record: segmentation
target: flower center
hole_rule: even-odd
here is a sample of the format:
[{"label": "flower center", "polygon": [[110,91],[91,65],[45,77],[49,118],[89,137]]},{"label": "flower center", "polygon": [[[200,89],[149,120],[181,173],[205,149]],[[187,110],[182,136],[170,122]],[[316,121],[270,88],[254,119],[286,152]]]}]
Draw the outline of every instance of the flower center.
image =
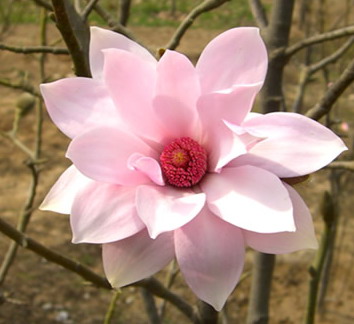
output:
[{"label": "flower center", "polygon": [[165,176],[168,183],[177,187],[190,187],[198,183],[202,178],[206,172],[207,166],[207,152],[199,143],[188,137],[183,137],[174,140],[164,148],[160,156],[160,162],[163,173]]}]

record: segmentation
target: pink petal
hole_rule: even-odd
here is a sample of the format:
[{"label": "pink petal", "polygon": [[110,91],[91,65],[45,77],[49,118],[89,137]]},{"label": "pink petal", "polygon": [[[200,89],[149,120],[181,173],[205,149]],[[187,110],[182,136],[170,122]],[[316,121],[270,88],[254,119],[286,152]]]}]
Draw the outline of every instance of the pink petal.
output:
[{"label": "pink petal", "polygon": [[200,78],[202,90],[204,94],[225,89],[230,89],[235,85],[259,83],[264,81],[268,63],[266,48],[260,36],[258,28],[248,27],[229,29],[212,40],[206,47],[202,53],[197,64],[196,68]]},{"label": "pink petal", "polygon": [[135,204],[135,187],[125,187],[114,185],[94,182],[79,193],[75,198],[72,209],[71,216],[71,226],[73,233],[73,243],[107,243],[123,239],[133,235],[142,230],[145,226],[137,215]]},{"label": "pink petal", "polygon": [[157,68],[156,97],[154,100],[154,106],[156,113],[161,121],[174,136],[174,137],[189,136],[195,131],[195,124],[197,120],[196,102],[200,94],[200,87],[198,77],[194,67],[190,61],[183,55],[173,51],[167,50],[158,63]]},{"label": "pink petal", "polygon": [[64,214],[70,214],[73,203],[76,196],[79,191],[90,185],[93,181],[82,174],[78,171],[74,165],[72,165],[67,169],[66,169],[53,186],[47,195],[42,203],[39,208],[42,210],[48,210]]},{"label": "pink petal", "polygon": [[89,177],[98,181],[115,184],[128,185],[133,185],[150,182],[149,178],[141,172],[136,170],[132,170],[128,166],[128,159],[134,153],[138,153],[143,155],[155,157],[156,153],[144,142],[133,134],[129,134],[117,129],[107,127],[105,128],[95,128],[75,138],[70,144],[67,153],[67,157],[72,160],[76,167],[84,174]]},{"label": "pink petal", "polygon": [[209,132],[205,136],[203,145],[208,152],[208,170],[211,172],[220,172],[221,168],[237,157],[247,152],[247,148],[245,144],[240,137],[232,133],[222,121],[219,125],[214,125],[214,128],[209,128]]},{"label": "pink petal", "polygon": [[104,60],[102,50],[112,48],[120,49],[134,54],[144,60],[151,63],[156,64],[156,60],[146,49],[135,42],[120,34],[112,31],[96,27],[91,27],[90,54],[90,66],[92,75],[94,79],[101,79],[102,75]]},{"label": "pink petal", "polygon": [[207,202],[210,210],[224,220],[236,226],[252,231],[262,233],[273,233],[287,231],[295,231],[293,216],[292,204],[288,192],[280,180],[275,176],[269,172],[253,166],[244,166],[236,168],[224,168],[220,174],[211,174],[205,177],[201,183],[202,190],[207,194]]},{"label": "pink petal", "polygon": [[233,87],[230,91],[209,93],[201,96],[198,102],[198,111],[203,121],[209,124],[216,121],[225,120],[234,124],[240,125],[252,108],[255,97],[261,88],[263,83],[255,83],[257,84],[240,85]]},{"label": "pink petal", "polygon": [[42,85],[40,87],[48,112],[52,120],[65,135],[72,138],[86,131],[90,128],[102,125],[107,125],[118,126],[120,120],[115,107],[111,99],[107,90],[102,83],[92,79],[76,77],[78,78],[69,78]]},{"label": "pink petal", "polygon": [[120,116],[128,129],[138,135],[160,142],[165,134],[165,129],[161,124],[157,117],[152,105],[154,95],[156,86],[156,65],[141,59],[135,55],[125,51],[113,49],[104,50],[105,63],[104,61],[104,79],[118,110]]},{"label": "pink petal", "polygon": [[155,183],[162,186],[165,185],[160,164],[154,159],[150,157],[147,157],[141,154],[135,153],[129,157],[128,162],[128,167],[141,172],[147,176]]},{"label": "pink petal", "polygon": [[152,275],[167,265],[174,257],[174,246],[172,233],[165,233],[153,240],[149,236],[145,229],[135,235],[123,240],[112,243],[104,244],[102,253],[104,270],[107,278],[113,287],[121,287],[143,279]]},{"label": "pink petal", "polygon": [[315,234],[312,219],[309,210],[297,192],[290,186],[284,184],[288,191],[293,204],[294,216],[296,231],[294,232],[286,232],[269,234],[265,234],[248,231],[243,232],[247,244],[254,249],[264,253],[277,254],[294,252],[295,251],[308,248],[312,249],[316,249],[318,245]]},{"label": "pink petal", "polygon": [[343,141],[330,130],[318,123],[304,116],[293,113],[280,113],[282,112],[263,115],[253,118],[243,124],[243,126],[249,129],[253,129],[267,138],[254,146],[247,155],[242,156],[233,161],[232,166],[249,164],[263,168],[283,178],[300,176],[314,172],[328,164],[342,152],[347,149]]},{"label": "pink petal", "polygon": [[233,159],[243,154],[247,153],[247,148],[243,139],[239,136],[232,133],[226,123],[232,123],[237,124],[241,123],[251,108],[253,103],[254,98],[257,92],[260,88],[261,84],[255,84],[257,85],[237,86],[229,93],[213,93],[202,96],[198,102],[198,110],[202,125],[202,137],[209,154],[209,171],[217,171]]},{"label": "pink petal", "polygon": [[184,225],[193,219],[198,214],[205,204],[205,193],[196,194],[191,191],[176,189],[169,187],[145,186],[138,186],[136,194],[136,203],[138,214],[148,229],[150,237],[154,239],[161,233],[174,230]]},{"label": "pink petal", "polygon": [[243,268],[244,260],[244,245],[242,233],[240,229],[223,221],[214,215],[205,207],[200,214],[193,220],[181,228],[175,231],[175,244],[176,256],[178,263],[187,283],[198,297],[204,301],[210,304],[218,311],[222,309],[228,297],[236,286]]}]

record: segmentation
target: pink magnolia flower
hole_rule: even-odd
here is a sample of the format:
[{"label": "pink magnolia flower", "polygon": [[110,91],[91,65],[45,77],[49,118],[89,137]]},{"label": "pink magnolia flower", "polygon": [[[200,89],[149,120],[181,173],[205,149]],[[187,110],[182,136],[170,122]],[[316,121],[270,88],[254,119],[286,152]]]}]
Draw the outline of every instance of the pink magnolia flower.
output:
[{"label": "pink magnolia flower", "polygon": [[168,50],[158,62],[147,50],[121,35],[98,28],[91,28],[90,62],[93,78],[69,78],[40,86],[47,108],[54,123],[72,140],[67,151],[67,157],[74,163],[61,176],[42,203],[42,209],[70,214],[74,244],[83,242],[103,244],[103,262],[106,275],[113,287],[121,287],[150,276],[176,258],[187,283],[198,297],[220,310],[238,282],[243,266],[246,245],[266,253],[285,253],[305,248],[317,248],[310,212],[297,192],[280,179],[309,174],[326,165],[346,148],[337,136],[320,124],[301,115],[290,113],[273,113],[265,115],[250,113],[253,102],[264,81],[267,67],[267,52],[256,28],[237,28],[224,32],[209,43],[202,53],[195,68],[183,54]]}]

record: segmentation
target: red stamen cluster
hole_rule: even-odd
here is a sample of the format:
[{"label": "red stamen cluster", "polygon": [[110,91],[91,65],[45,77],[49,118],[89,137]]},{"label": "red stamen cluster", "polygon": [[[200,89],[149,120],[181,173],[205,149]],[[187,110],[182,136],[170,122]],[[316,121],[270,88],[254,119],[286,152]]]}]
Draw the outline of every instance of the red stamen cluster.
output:
[{"label": "red stamen cluster", "polygon": [[199,182],[206,172],[207,168],[207,151],[195,141],[188,137],[182,137],[173,141],[164,148],[160,156],[160,162],[163,173],[165,176],[168,183],[177,187],[191,187]]}]

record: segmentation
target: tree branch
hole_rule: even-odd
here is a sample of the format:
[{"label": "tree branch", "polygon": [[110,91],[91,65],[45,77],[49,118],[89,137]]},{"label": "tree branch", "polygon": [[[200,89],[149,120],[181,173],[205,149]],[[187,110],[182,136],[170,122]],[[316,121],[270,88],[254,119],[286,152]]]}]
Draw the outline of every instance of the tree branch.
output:
[{"label": "tree branch", "polygon": [[182,22],[177,29],[171,39],[165,47],[166,49],[170,49],[172,50],[176,48],[179,44],[182,37],[190,26],[191,26],[196,18],[201,14],[216,8],[220,6],[226,2],[231,0],[206,0],[192,10]]},{"label": "tree branch", "polygon": [[41,256],[47,260],[60,265],[66,269],[79,275],[86,280],[99,287],[107,289],[111,289],[111,286],[107,280],[93,272],[88,268],[52,250],[47,248],[36,241],[28,237],[22,233],[0,218],[0,231],[4,234],[9,237],[22,247],[32,251]]},{"label": "tree branch", "polygon": [[328,90],[317,104],[306,113],[306,116],[315,120],[318,120],[329,112],[334,104],[340,96],[346,89],[354,80],[354,61],[353,59],[347,68],[346,68],[338,79]]},{"label": "tree branch", "polygon": [[299,85],[298,89],[298,93],[294,102],[292,110],[296,112],[300,112],[300,108],[302,104],[306,85],[310,78],[312,74],[313,74],[327,66],[329,64],[336,62],[352,45],[354,41],[354,37],[350,37],[339,49],[330,55],[316,63],[305,67],[304,71],[301,73]]},{"label": "tree branch", "polygon": [[14,89],[18,90],[22,90],[31,94],[37,97],[41,97],[41,96],[38,91],[36,91],[32,85],[23,83],[13,83],[9,81],[2,79],[0,79],[0,85]]},{"label": "tree branch", "polygon": [[307,47],[327,41],[336,39],[342,37],[352,35],[354,34],[354,26],[349,26],[321,34],[316,35],[303,40],[288,47],[284,49],[280,49],[280,52],[283,52],[283,55],[289,58],[295,54],[299,51]]},{"label": "tree branch", "polygon": [[69,53],[68,49],[64,48],[58,48],[47,46],[39,46],[25,47],[21,47],[9,46],[4,44],[0,44],[0,50],[4,50],[16,53],[24,54],[43,53],[48,53],[58,55],[65,55],[69,54]]},{"label": "tree branch", "polygon": [[81,16],[83,20],[83,21],[87,21],[88,17],[94,8],[98,1],[99,0],[91,0],[83,10],[81,14]]},{"label": "tree branch", "polygon": [[122,26],[126,26],[130,15],[131,1],[132,0],[120,0],[119,20],[119,22]]},{"label": "tree branch", "polygon": [[53,11],[53,9],[51,5],[51,4],[44,0],[33,0],[36,4],[44,8],[49,11]]},{"label": "tree branch", "polygon": [[[46,247],[17,230],[12,226],[0,218],[0,232],[1,232],[13,240],[22,247],[32,251],[49,261],[59,265],[68,270],[77,274],[89,282],[98,287],[106,289],[113,289],[107,280],[107,279],[95,273],[85,266],[62,255]],[[143,287],[148,290],[153,294],[168,301],[172,304],[191,320],[196,323],[195,321],[198,317],[193,308],[180,297],[167,289],[156,279],[152,277],[144,279],[129,286],[134,286]]]},{"label": "tree branch", "polygon": [[57,26],[67,46],[73,61],[76,76],[91,77],[88,54],[89,48],[89,40],[90,36],[88,27],[78,13],[77,13],[69,0],[52,0],[52,5],[54,10]]},{"label": "tree branch", "polygon": [[256,252],[254,262],[252,278],[251,291],[249,304],[248,309],[247,324],[264,324],[268,323],[269,318],[268,309],[269,305],[269,301],[273,271],[275,263],[275,255]]},{"label": "tree branch", "polygon": [[98,4],[96,4],[94,8],[94,9],[99,16],[106,22],[111,29],[111,30],[121,34],[136,42],[142,46],[146,48],[147,48],[141,41],[137,39],[129,29],[119,23],[116,22],[114,18],[110,15],[110,13],[103,8],[103,7]]},{"label": "tree branch", "polygon": [[194,323],[203,324],[198,322],[199,318],[197,314],[194,310],[192,306],[191,306],[183,299],[169,290],[164,287],[159,281],[152,277],[144,279],[132,285],[137,286],[144,287],[156,296],[157,296],[168,301],[175,306],[188,318]]},{"label": "tree branch", "polygon": [[253,16],[258,26],[263,29],[264,27],[265,29],[268,25],[268,20],[266,14],[265,9],[262,3],[261,4],[261,0],[249,0],[249,5],[251,9],[252,13]]},{"label": "tree branch", "polygon": [[140,290],[144,303],[146,312],[148,316],[150,324],[161,324],[160,316],[159,316],[154,298],[151,292],[145,288],[142,287]]},{"label": "tree branch", "polygon": [[326,166],[326,168],[335,169],[341,169],[349,171],[354,172],[354,161],[335,161]]}]

